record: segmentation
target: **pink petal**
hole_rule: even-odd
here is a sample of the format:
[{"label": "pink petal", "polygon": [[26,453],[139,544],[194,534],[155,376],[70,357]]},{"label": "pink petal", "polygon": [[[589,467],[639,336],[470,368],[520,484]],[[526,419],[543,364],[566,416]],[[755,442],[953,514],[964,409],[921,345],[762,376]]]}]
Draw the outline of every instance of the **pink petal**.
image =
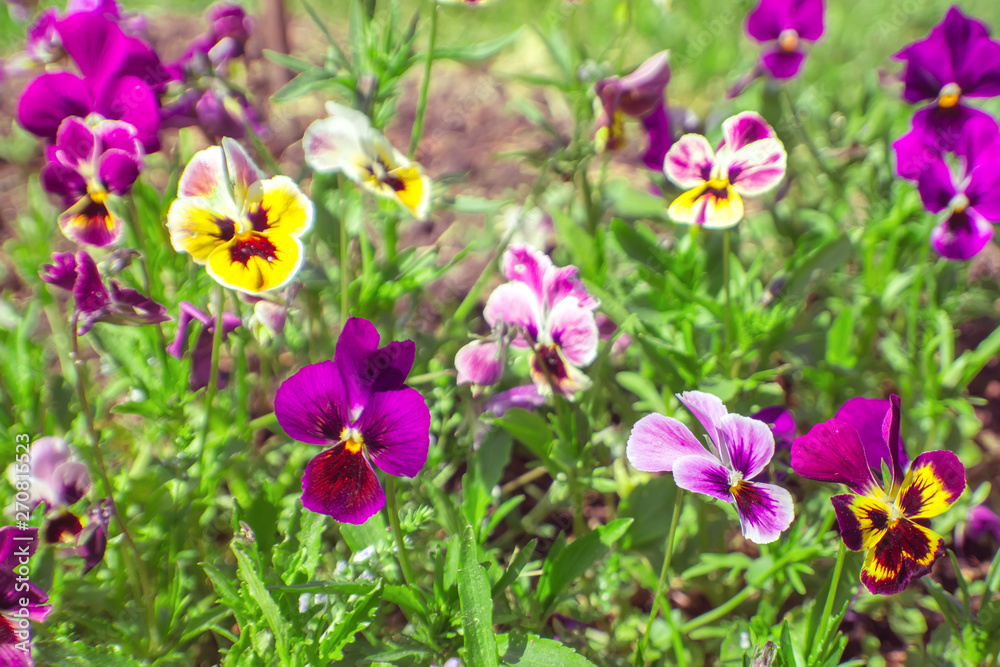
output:
[{"label": "pink petal", "polygon": [[695,415],[719,450],[724,460],[727,455],[726,450],[721,445],[721,436],[720,431],[722,418],[729,413],[719,397],[701,391],[689,391],[676,395],[679,401],[690,411]]},{"label": "pink petal", "polygon": [[458,372],[457,385],[470,384],[483,386],[497,384],[503,375],[503,361],[501,357],[500,347],[496,341],[473,341],[460,349],[455,358],[455,367]]},{"label": "pink petal", "polygon": [[733,469],[742,473],[744,479],[750,479],[759,474],[771,459],[774,453],[774,439],[771,430],[764,422],[748,417],[733,414],[722,417],[719,423],[719,427],[727,453]]},{"label": "pink petal", "polygon": [[742,532],[745,538],[754,543],[763,544],[775,541],[784,530],[788,528],[794,516],[791,494],[785,489],[776,485],[753,482],[741,482],[736,487],[733,494]]},{"label": "pink petal", "polygon": [[676,459],[673,463],[673,476],[678,487],[690,491],[703,494],[726,502],[733,503],[734,499],[730,489],[729,470],[713,457],[709,457],[701,455],[688,455]]},{"label": "pink petal", "polygon": [[[519,327],[533,339],[537,340],[540,327],[541,315],[541,305],[537,293],[525,283],[519,282],[508,282],[497,287],[489,298],[484,310],[484,317],[491,327],[496,327],[498,323],[503,323],[509,327]],[[526,347],[528,343],[519,335],[511,344],[520,347]]]},{"label": "pink petal", "polygon": [[777,186],[781,181],[786,171],[787,155],[781,142],[777,139],[763,139],[747,145],[729,157],[728,179],[738,193],[748,196],[759,195]]},{"label": "pink petal", "polygon": [[599,340],[599,332],[593,312],[579,306],[575,299],[564,299],[558,303],[549,314],[548,321],[549,330],[553,340],[561,349],[567,360],[572,364],[579,367],[587,366],[596,358]]},{"label": "pink petal", "polygon": [[546,273],[553,265],[548,256],[532,247],[525,244],[512,244],[503,255],[503,273],[508,280],[524,283],[532,289],[540,302],[544,299],[543,280]]},{"label": "pink petal", "polygon": [[633,427],[627,442],[626,456],[630,464],[637,469],[649,472],[672,471],[675,462],[680,458],[686,456],[701,456],[717,462],[686,426],[676,419],[653,413],[639,420]]},{"label": "pink petal", "polygon": [[685,134],[671,146],[666,155],[664,169],[667,177],[682,189],[689,189],[702,184],[709,180],[715,159],[715,152],[704,136],[697,134]]},{"label": "pink petal", "polygon": [[746,111],[731,117],[723,122],[723,144],[730,153],[734,153],[754,142],[769,138],[776,138],[775,132],[758,113],[751,111]]}]

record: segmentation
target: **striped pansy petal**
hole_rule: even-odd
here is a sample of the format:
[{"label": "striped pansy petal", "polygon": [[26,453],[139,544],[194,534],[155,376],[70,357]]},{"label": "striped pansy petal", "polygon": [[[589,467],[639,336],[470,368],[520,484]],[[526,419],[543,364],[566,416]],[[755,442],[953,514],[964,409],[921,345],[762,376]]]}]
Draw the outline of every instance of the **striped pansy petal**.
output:
[{"label": "striped pansy petal", "polygon": [[250,293],[258,293],[278,288],[290,281],[299,270],[303,259],[302,244],[289,234],[277,233],[266,234],[252,231],[237,236],[214,250],[208,258],[207,268],[210,275],[224,286]]},{"label": "striped pansy petal", "polygon": [[775,132],[758,113],[751,111],[746,111],[731,117],[723,122],[723,140],[720,149],[724,146],[729,153],[735,153],[747,146],[763,139],[776,138]]},{"label": "striped pansy petal", "polygon": [[238,225],[234,217],[217,212],[212,201],[204,197],[187,197],[175,199],[168,212],[167,226],[170,232],[172,245],[176,251],[189,253],[197,264],[205,264],[212,252],[229,242],[235,234]]},{"label": "striped pansy petal", "polygon": [[91,195],[85,195],[75,204],[62,213],[58,219],[60,227],[67,238],[76,242],[101,247],[110,245],[117,241],[122,232],[122,222],[111,213],[106,204],[107,195],[103,193],[95,193]]},{"label": "striped pansy petal", "polygon": [[901,512],[907,517],[915,519],[934,517],[944,512],[955,502],[965,489],[966,484],[964,467],[953,452],[942,450],[923,453],[916,457],[908,471],[898,495],[897,502]]},{"label": "striped pansy petal", "polygon": [[254,230],[276,232],[299,237],[311,228],[314,217],[314,207],[311,201],[305,196],[292,179],[282,176],[260,181],[261,191],[259,203],[249,206],[248,216],[252,223]]},{"label": "striped pansy petal", "polygon": [[861,570],[861,580],[872,594],[890,595],[903,591],[910,581],[928,573],[935,560],[943,554],[943,539],[932,531],[905,518],[888,529],[882,539],[869,550]]},{"label": "striped pansy petal", "polygon": [[664,170],[667,177],[679,187],[687,189],[694,188],[710,180],[715,160],[715,152],[704,136],[697,134],[686,134],[671,146],[666,155],[664,163]]},{"label": "striped pansy petal", "polygon": [[788,528],[794,516],[792,499],[788,490],[776,485],[742,480],[732,486],[731,491],[739,519],[742,533],[746,539],[758,544],[774,542],[784,530]]},{"label": "striped pansy petal", "polygon": [[[185,169],[178,185],[178,197],[203,197],[213,202],[215,206],[226,209],[235,208],[234,214],[242,209],[252,185],[261,180],[264,175],[238,142],[225,137],[221,146],[214,146],[203,150],[196,154]],[[228,171],[228,185],[224,167],[224,161]]]},{"label": "striped pansy petal", "polygon": [[887,532],[890,509],[887,504],[879,500],[851,494],[842,494],[830,498],[835,510],[843,541],[848,548],[855,551],[871,549]]},{"label": "striped pansy petal", "polygon": [[694,224],[711,229],[726,229],[734,226],[742,219],[744,211],[742,200],[732,186],[725,180],[713,179],[682,194],[673,201],[668,209],[668,215],[676,222],[684,224]]},{"label": "striped pansy petal", "polygon": [[728,156],[728,179],[736,191],[745,196],[757,196],[777,186],[781,181],[786,171],[787,155],[781,142],[775,138],[766,138],[746,145],[737,151]]}]

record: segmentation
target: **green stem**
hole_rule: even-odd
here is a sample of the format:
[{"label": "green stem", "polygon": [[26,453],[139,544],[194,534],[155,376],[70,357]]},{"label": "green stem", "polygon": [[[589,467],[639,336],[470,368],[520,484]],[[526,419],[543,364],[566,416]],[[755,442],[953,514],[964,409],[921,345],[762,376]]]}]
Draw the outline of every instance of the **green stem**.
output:
[{"label": "green stem", "polygon": [[404,580],[407,586],[412,586],[415,579],[405,545],[405,539],[400,525],[395,486],[395,478],[391,475],[387,476],[385,493],[386,497],[386,510],[394,539],[397,545],[398,557]]},{"label": "green stem", "polygon": [[437,0],[430,0],[431,8],[431,21],[429,41],[427,50],[423,76],[414,123],[412,130],[408,155],[410,159],[414,158],[419,143],[423,133],[424,122],[428,99],[429,88],[436,41],[438,18],[438,7]]},{"label": "green stem", "polygon": [[827,643],[826,632],[832,612],[841,573],[843,568],[846,552],[845,543],[841,540],[839,545],[830,586],[821,617],[819,627],[815,635],[806,637],[804,652],[811,662],[813,656],[811,652],[813,640],[818,638],[820,642],[816,647],[820,651],[824,650]]},{"label": "green stem", "polygon": [[731,360],[733,336],[732,329],[732,312],[730,282],[731,233],[730,229],[725,229],[723,237],[723,278],[725,293],[725,321],[724,342],[725,348],[724,357],[726,360],[726,369],[727,373],[731,372],[732,364]]},{"label": "green stem", "polygon": [[907,321],[907,340],[909,356],[915,367],[917,366],[916,356],[917,352],[917,322],[920,311],[920,299],[923,286],[924,275],[927,270],[930,242],[926,241],[922,246],[917,266],[917,270],[912,289],[911,304],[909,311],[910,316]]},{"label": "green stem", "polygon": [[758,591],[756,587],[752,586],[748,586],[722,605],[693,619],[680,628],[683,634],[687,634],[726,615],[741,604]]},{"label": "green stem", "polygon": [[159,639],[156,621],[156,610],[148,573],[138,548],[130,533],[127,524],[118,509],[114,496],[112,486],[100,446],[101,438],[96,426],[96,419],[90,408],[86,393],[83,362],[79,353],[77,313],[71,319],[72,358],[75,368],[77,393],[85,419],[88,434],[91,441],[93,457],[103,489],[103,495],[111,505],[112,514],[116,519],[126,544],[135,561],[138,581],[138,589],[133,582],[133,592],[141,601],[146,612],[150,654],[155,654],[159,649]]},{"label": "green stem", "polygon": [[340,230],[340,263],[341,285],[341,327],[346,322],[348,314],[348,291],[349,287],[348,280],[348,239],[346,227],[346,196],[344,192],[345,182],[343,175],[338,175],[338,189],[340,196],[340,218],[339,222]]},{"label": "green stem", "polygon": [[642,665],[640,661],[643,657],[647,648],[652,627],[658,611],[658,604],[667,576],[675,544],[675,537],[683,502],[683,491],[679,486],[676,490],[673,512],[666,542],[664,559],[653,597],[652,606],[648,620],[636,654],[636,667]]},{"label": "green stem", "polygon": [[207,444],[210,427],[214,399],[217,392],[217,385],[219,372],[220,354],[223,330],[224,293],[223,288],[220,284],[215,290],[213,301],[215,310],[215,327],[213,332],[211,366],[209,381],[205,395],[205,416],[200,437],[200,472],[202,489],[206,489],[208,457],[207,453],[208,449]]}]

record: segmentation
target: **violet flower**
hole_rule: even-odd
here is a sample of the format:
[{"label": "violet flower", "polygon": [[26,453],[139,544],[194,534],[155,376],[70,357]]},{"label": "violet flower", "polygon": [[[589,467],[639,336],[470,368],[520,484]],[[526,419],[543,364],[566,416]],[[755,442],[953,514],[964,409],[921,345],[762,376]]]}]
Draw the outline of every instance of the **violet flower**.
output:
[{"label": "violet flower", "polygon": [[961,531],[956,531],[956,541],[962,549],[968,541],[976,542],[987,536],[991,536],[998,546],[1000,543],[1000,517],[987,504],[981,504],[971,509]]},{"label": "violet flower", "polygon": [[79,251],[75,256],[71,253],[53,253],[53,264],[43,265],[40,275],[44,281],[73,293],[75,309],[73,321],[77,323],[77,335],[85,335],[98,321],[122,325],[141,325],[158,323],[171,320],[164,307],[134,289],[121,287],[117,281],[110,279],[106,288],[95,262],[86,251]]},{"label": "violet flower", "polygon": [[792,413],[786,408],[782,406],[769,406],[755,413],[750,417],[768,425],[774,438],[776,450],[789,449],[797,434],[797,427]]},{"label": "violet flower", "polygon": [[0,527],[0,663],[6,667],[32,667],[34,663],[31,657],[30,648],[26,651],[23,647],[30,647],[30,621],[40,622],[45,620],[51,611],[51,605],[46,605],[49,596],[28,579],[28,566],[38,544],[38,528],[23,529],[13,526]]},{"label": "violet flower", "polygon": [[845,484],[853,493],[831,497],[844,543],[850,550],[867,552],[861,572],[861,580],[872,594],[890,595],[903,591],[910,581],[928,574],[935,560],[944,553],[943,539],[924,525],[924,521],[945,512],[965,490],[965,470],[955,453],[948,451],[932,451],[919,454],[905,470],[900,454],[903,450],[900,434],[900,402],[898,396],[892,396],[879,428],[874,423],[877,419],[876,403],[854,400],[840,409],[837,417],[817,425],[807,435],[797,438],[792,447],[792,467],[797,474],[808,479]]},{"label": "violet flower", "polygon": [[114,243],[121,235],[123,223],[107,206],[108,197],[119,197],[129,193],[140,172],[143,152],[136,128],[127,122],[101,120],[91,127],[80,117],[69,117],[61,123],[56,136],[56,143],[47,150],[48,162],[41,172],[41,181],[44,189],[61,197],[65,209],[58,218],[60,229],[73,241],[101,247]]},{"label": "violet flower", "polygon": [[[186,301],[179,303],[180,312],[177,330],[173,341],[166,349],[167,353],[178,359],[182,359],[187,345],[188,337],[188,329],[193,320],[202,323],[191,357],[191,375],[188,383],[193,392],[208,386],[211,375],[213,342],[215,327],[215,318]],[[222,340],[225,341],[232,332],[242,324],[238,316],[228,313],[223,313],[223,321]],[[229,385],[229,371],[219,368],[217,378],[217,388],[222,389]]]},{"label": "violet flower", "polygon": [[502,377],[504,368],[503,341],[487,340],[474,341],[461,348],[455,358],[455,367],[457,371],[457,385],[471,384],[474,386],[474,395],[483,387],[498,383]]},{"label": "violet flower", "polygon": [[491,412],[497,417],[501,417],[508,409],[517,408],[528,410],[532,410],[545,404],[547,398],[538,392],[538,388],[533,384],[515,386],[510,389],[495,394],[488,399],[484,407],[484,412]]},{"label": "violet flower", "polygon": [[667,112],[664,95],[671,76],[669,51],[662,51],[650,57],[632,73],[623,77],[613,76],[598,81],[595,85],[595,91],[601,104],[597,125],[597,142],[609,150],[617,150],[624,145],[624,116],[630,116],[641,120],[647,133],[647,148],[642,158],[645,165],[656,172],[662,169],[663,159],[673,140],[670,118]]},{"label": "violet flower", "polygon": [[352,317],[345,325],[337,344],[334,360],[306,366],[282,383],[275,396],[275,414],[282,428],[295,440],[328,447],[310,461],[303,477],[302,504],[312,511],[328,515],[341,522],[361,524],[382,508],[386,497],[372,465],[393,476],[414,477],[426,463],[429,445],[430,413],[422,394],[404,384],[414,360],[415,346],[412,341],[392,342],[379,349],[379,334],[369,321]]},{"label": "violet flower", "polygon": [[65,439],[53,436],[39,438],[30,446],[29,455],[31,464],[29,477],[30,483],[28,503],[32,509],[45,502],[47,512],[64,509],[74,504],[86,495],[92,485],[86,466],[75,458]]},{"label": "violet flower", "polygon": [[41,137],[55,141],[59,127],[66,118],[73,116],[85,118],[95,113],[106,119],[125,121],[134,126],[145,151],[154,152],[159,149],[159,103],[155,92],[169,77],[152,48],[142,40],[125,34],[117,23],[97,10],[71,14],[58,20],[55,27],[64,48],[83,76],[64,71],[55,71],[42,74],[25,88],[18,104],[17,119],[24,128]]},{"label": "violet flower", "polygon": [[758,69],[765,69],[775,79],[786,80],[794,77],[799,71],[805,58],[803,40],[816,41],[822,37],[824,30],[824,5],[822,0],[761,0],[757,7],[748,15],[746,27],[747,31],[753,39],[766,44],[758,64]]},{"label": "violet flower", "polygon": [[710,451],[678,420],[655,413],[642,418],[634,426],[627,441],[626,455],[630,464],[637,469],[650,472],[671,472],[678,487],[715,498],[735,505],[744,538],[759,544],[774,542],[789,526],[794,516],[791,494],[780,486],[751,480],[762,472],[774,454],[775,443],[771,431],[765,423],[752,418],[728,413],[720,399],[713,395],[697,391],[688,391],[676,396],[690,410],[706,430],[715,448]]},{"label": "violet flower", "polygon": [[984,23],[967,17],[954,5],[948,11],[941,23],[933,28],[927,37],[906,47],[893,57],[906,63],[902,78],[904,85],[903,97],[908,103],[932,102],[914,115],[914,127],[929,136],[928,143],[939,146],[943,150],[953,150],[953,143],[963,127],[972,117],[983,115],[981,111],[965,105],[963,99],[973,97],[992,97],[1000,95],[1000,44],[989,38],[989,29]]},{"label": "violet flower", "polygon": [[106,551],[110,519],[113,511],[113,506],[110,499],[102,499],[90,508],[88,512],[86,527],[77,536],[76,551],[84,560],[83,575],[95,567],[102,561]]}]

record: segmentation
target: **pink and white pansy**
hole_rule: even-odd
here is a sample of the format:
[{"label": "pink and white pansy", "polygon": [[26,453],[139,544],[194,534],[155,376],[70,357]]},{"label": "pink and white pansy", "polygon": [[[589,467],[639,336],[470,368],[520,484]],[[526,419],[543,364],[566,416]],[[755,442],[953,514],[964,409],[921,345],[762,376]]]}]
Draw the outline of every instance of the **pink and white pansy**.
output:
[{"label": "pink and white pansy", "polygon": [[696,134],[686,134],[673,144],[665,157],[664,170],[667,177],[686,191],[674,200],[668,210],[668,215],[677,223],[698,225],[710,229],[725,229],[735,226],[744,216],[743,197],[761,195],[777,186],[785,175],[787,155],[781,142],[774,131],[759,114],[747,111],[730,118],[723,122],[723,139],[714,151],[704,136]]},{"label": "pink and white pansy", "polygon": [[[484,317],[498,338],[511,337],[510,347],[531,349],[530,375],[540,395],[550,395],[554,389],[568,398],[590,385],[590,380],[579,370],[596,359],[599,334],[594,312],[599,303],[578,280],[576,266],[556,267],[546,255],[528,245],[514,244],[509,247],[503,258],[503,272],[508,281],[495,289],[485,306]],[[498,383],[502,370],[503,345],[488,341],[474,341],[461,350],[456,359],[460,382],[480,385]]]},{"label": "pink and white pansy", "polygon": [[791,494],[782,487],[752,480],[764,470],[774,454],[774,437],[767,423],[745,416],[730,414],[717,396],[697,391],[688,391],[676,396],[690,410],[706,430],[714,446],[714,451],[709,450],[678,420],[655,413],[640,419],[633,428],[627,443],[626,455],[632,467],[649,472],[672,472],[677,486],[686,490],[707,495],[735,505],[744,538],[759,544],[774,542],[790,524],[794,516]]}]

